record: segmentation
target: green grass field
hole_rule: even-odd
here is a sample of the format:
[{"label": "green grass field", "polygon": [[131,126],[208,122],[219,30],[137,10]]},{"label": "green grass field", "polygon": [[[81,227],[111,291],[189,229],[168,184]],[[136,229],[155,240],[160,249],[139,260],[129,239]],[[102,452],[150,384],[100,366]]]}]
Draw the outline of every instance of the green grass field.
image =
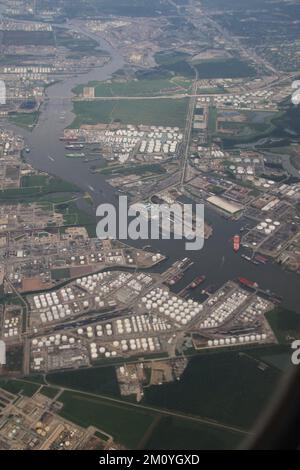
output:
[{"label": "green grass field", "polygon": [[24,382],[20,380],[13,380],[1,378],[0,381],[0,387],[14,394],[22,393],[24,395],[30,397],[38,390],[39,386],[28,382]]},{"label": "green grass field", "polygon": [[267,313],[266,317],[276,336],[278,341],[283,344],[290,343],[290,338],[300,338],[300,313],[295,312],[284,309],[281,307],[276,307],[272,312]]},{"label": "green grass field", "polygon": [[99,170],[99,173],[112,177],[116,175],[120,174],[124,175],[131,174],[143,175],[148,173],[152,174],[154,173],[158,175],[164,174],[166,171],[161,165],[157,164],[132,165],[119,165],[115,165],[109,166]]},{"label": "green grass field", "polygon": [[75,193],[79,192],[79,188],[74,184],[64,181],[59,178],[48,175],[32,175],[22,177],[21,183],[21,187],[17,189],[8,189],[0,191],[0,200],[3,201],[22,200],[22,202],[27,202],[38,201],[45,196],[57,193]]},{"label": "green grass field", "polygon": [[291,162],[294,167],[298,170],[300,170],[300,155],[298,154],[293,154],[291,157]]},{"label": "green grass field", "polygon": [[85,392],[100,394],[106,394],[120,397],[119,390],[116,376],[115,367],[96,367],[85,369],[70,371],[65,371],[61,373],[53,373],[47,375],[47,382],[54,385],[71,388]]},{"label": "green grass field", "polygon": [[215,134],[216,130],[217,122],[218,112],[216,107],[211,106],[209,110],[208,129],[209,135],[212,136]]},{"label": "green grass field", "polygon": [[184,127],[188,104],[188,99],[178,99],[120,100],[121,101],[110,100],[98,102],[74,102],[74,111],[76,117],[70,128],[78,128],[84,124],[94,125],[100,123],[109,123],[115,121],[125,124],[139,125],[139,124]]},{"label": "green grass field", "polygon": [[36,112],[28,113],[20,113],[12,115],[9,118],[10,121],[16,125],[22,128],[28,129],[32,129],[37,123],[39,118],[39,113],[37,110]]},{"label": "green grass field", "polygon": [[63,403],[64,407],[60,415],[84,427],[93,425],[112,435],[119,442],[132,449],[183,449],[202,449],[209,448],[214,449],[235,448],[244,436],[231,430],[217,428],[209,424],[193,421],[187,418],[166,416],[157,411],[148,410],[132,406],[128,403],[115,402],[102,398],[92,397],[80,393],[65,391],[58,400]]},{"label": "green grass field", "polygon": [[[170,80],[166,79],[142,80],[133,80],[121,82],[120,81],[106,82],[91,82],[87,85],[95,88],[95,97],[101,97],[120,96],[124,97],[147,96],[153,96],[165,94],[180,93],[185,93],[189,91],[191,84],[188,80],[184,81],[179,79],[174,78]],[[83,91],[83,85],[81,85],[72,90],[77,94],[81,94]]]},{"label": "green grass field", "polygon": [[71,202],[59,204],[55,206],[56,211],[62,213],[64,217],[64,223],[67,225],[77,225],[85,227],[88,232],[90,237],[96,237],[96,226],[97,222],[95,216],[79,208],[76,204],[76,202]]},{"label": "green grass field", "polygon": [[48,397],[49,398],[54,398],[58,393],[59,391],[60,390],[52,387],[44,386],[40,391],[40,393]]},{"label": "green grass field", "polygon": [[237,448],[243,438],[243,435],[227,430],[219,429],[206,424],[202,424],[175,417],[162,417],[155,423],[154,428],[148,439],[145,441],[144,448],[148,450],[179,450],[183,449],[188,450],[206,450],[233,449]]},{"label": "green grass field", "polygon": [[193,62],[194,67],[198,70],[199,77],[200,79],[227,78],[238,78],[251,77],[256,75],[256,71],[254,67],[250,64],[244,61],[237,58],[233,58],[229,59],[216,59]]},{"label": "green grass field", "polygon": [[75,392],[64,392],[58,400],[63,403],[64,407],[60,414],[64,417],[86,427],[93,425],[114,436],[119,442],[123,443],[130,448],[136,448],[141,438],[145,433],[152,422],[155,416],[154,414],[142,409],[135,409],[129,405],[110,401],[105,399],[95,397],[95,398]]},{"label": "green grass field", "polygon": [[183,52],[177,51],[163,51],[156,53],[154,57],[157,64],[160,65],[171,65],[179,62],[185,59],[189,58],[189,54]]},{"label": "green grass field", "polygon": [[[192,358],[180,381],[159,386],[153,386],[146,389],[143,403],[155,406],[209,418],[222,423],[234,425],[249,430],[262,411],[268,403],[276,388],[281,376],[280,370],[271,366],[263,371],[258,367],[259,363],[256,357],[252,359],[252,350],[246,350],[244,354],[236,352],[220,352],[212,354],[204,354]],[[260,354],[264,354],[267,352],[262,350]]]}]

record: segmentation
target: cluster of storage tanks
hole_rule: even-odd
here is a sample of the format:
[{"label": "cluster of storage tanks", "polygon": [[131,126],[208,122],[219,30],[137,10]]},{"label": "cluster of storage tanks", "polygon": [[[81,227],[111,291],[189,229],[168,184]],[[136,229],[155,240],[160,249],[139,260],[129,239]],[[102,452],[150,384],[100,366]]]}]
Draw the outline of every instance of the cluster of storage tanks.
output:
[{"label": "cluster of storage tanks", "polygon": [[110,272],[102,272],[104,273],[100,273],[91,275],[81,278],[77,279],[76,284],[91,294],[93,294],[97,287],[98,290],[99,284],[102,281],[110,275]]},{"label": "cluster of storage tanks", "polygon": [[267,337],[268,336],[264,333],[262,334],[242,335],[235,337],[223,338],[219,339],[209,340],[207,344],[210,347],[224,346],[235,345],[240,344],[257,342],[266,341]]},{"label": "cluster of storage tanks", "polygon": [[104,134],[99,134],[98,140],[106,144],[112,144],[117,146],[124,151],[128,152],[132,151],[140,142],[140,147],[139,151],[142,153],[160,153],[162,149],[163,153],[175,152],[178,144],[183,138],[183,134],[178,133],[175,129],[169,128],[164,128],[158,129],[158,128],[152,132],[148,133],[130,129],[120,129],[116,131],[105,130]]},{"label": "cluster of storage tanks", "polygon": [[[108,271],[91,275],[77,279],[75,284],[69,287],[63,288],[58,291],[34,296],[33,301],[35,309],[41,311],[40,316],[42,323],[57,321],[71,315],[73,313],[77,313],[77,311],[90,309],[92,307],[96,307],[100,309],[106,306],[103,297],[108,295],[113,291],[125,285],[129,286],[135,292],[139,293],[144,285],[148,285],[152,280],[150,276],[142,273],[135,278],[132,273],[121,272],[112,276],[112,272]],[[95,295],[92,300],[93,306],[90,299],[83,298],[79,307],[75,302],[85,296],[84,290],[89,295]],[[108,306],[116,306],[116,301],[108,301]],[[160,259],[157,256],[155,260]]]},{"label": "cluster of storage tanks", "polygon": [[53,334],[53,335],[42,337],[37,339],[37,338],[32,339],[31,343],[33,348],[37,348],[48,347],[54,346],[69,345],[70,347],[76,343],[76,338],[72,336],[68,336],[64,334]]},{"label": "cluster of storage tanks", "polygon": [[226,293],[226,291],[222,289],[221,289],[215,293],[210,297],[208,299],[206,303],[210,306],[211,306],[218,302],[222,296],[223,297]]},{"label": "cluster of storage tanks", "polygon": [[207,318],[201,323],[200,328],[213,328],[218,326],[228,319],[236,309],[244,303],[248,296],[247,294],[239,290],[234,292],[223,302],[213,310]]},{"label": "cluster of storage tanks", "polygon": [[272,219],[267,218],[256,227],[258,231],[263,232],[267,235],[270,235],[282,224],[278,221],[274,221],[273,223]]},{"label": "cluster of storage tanks", "polygon": [[[214,101],[218,104],[229,104],[237,108],[239,107],[247,109],[254,108],[258,106],[259,104],[264,106],[267,110],[268,108],[272,107],[272,102],[266,103],[265,99],[270,99],[274,93],[271,91],[269,92],[266,90],[263,91],[254,91],[250,93],[245,93],[242,95],[237,94],[227,95],[214,96]],[[207,102],[211,101],[211,97],[204,97],[198,99],[198,101]]]},{"label": "cluster of storage tanks", "polygon": [[134,149],[136,145],[140,142],[141,137],[137,131],[132,131],[124,129],[121,129],[116,131],[112,131],[106,130],[101,140],[104,144],[110,144],[118,146],[125,151],[130,151]]},{"label": "cluster of storage tanks", "polygon": [[168,140],[164,143],[163,144],[161,140],[156,139],[156,140],[152,139],[148,141],[142,140],[139,151],[141,153],[149,153],[147,154],[159,153],[163,152],[164,154],[175,153],[177,148],[178,142],[179,141],[173,140]]},{"label": "cluster of storage tanks", "polygon": [[15,316],[9,319],[5,319],[4,324],[4,338],[11,338],[19,335],[20,318],[19,316]]},{"label": "cluster of storage tanks", "polygon": [[153,263],[157,263],[161,260],[162,256],[163,255],[157,254],[155,255],[153,255],[152,258],[151,257]]},{"label": "cluster of storage tanks", "polygon": [[129,318],[121,319],[116,320],[116,327],[117,335],[129,334],[134,333],[139,333],[153,331],[165,331],[172,327],[163,320],[159,318],[154,318],[150,321],[149,317],[145,315],[136,315]]},{"label": "cluster of storage tanks", "polygon": [[157,288],[141,299],[147,311],[151,312],[154,311],[176,323],[179,325],[185,326],[186,325],[203,310],[203,306],[197,302],[190,299],[186,301],[176,296],[170,294],[168,291],[161,288]]},{"label": "cluster of storage tanks", "polygon": [[34,74],[47,74],[52,73],[53,69],[52,67],[48,67],[30,66],[12,66],[8,67],[4,67],[4,73],[25,74],[29,74],[27,73]]},{"label": "cluster of storage tanks", "polygon": [[91,253],[89,256],[89,260],[86,256],[82,255],[81,255],[77,257],[73,256],[72,255],[70,259],[73,265],[78,263],[82,265],[88,263],[92,263],[117,262],[121,262],[123,259],[121,253],[116,252],[113,256],[110,252],[105,258],[102,253],[94,254],[95,253]]},{"label": "cluster of storage tanks", "polygon": [[229,169],[235,173],[242,175],[242,174],[253,175],[254,173],[254,168],[251,166],[245,166],[247,167],[240,166],[230,165]]},{"label": "cluster of storage tanks", "polygon": [[130,273],[120,272],[122,273],[118,273],[117,277],[110,281],[109,285],[108,285],[101,287],[100,286],[100,290],[104,289],[103,290],[104,293],[108,293],[112,290],[118,289],[119,288],[126,284],[132,279],[133,275]]},{"label": "cluster of storage tanks", "polygon": [[[83,265],[86,264],[86,257],[84,255],[80,255],[78,259],[79,263],[79,264]],[[72,263],[75,263],[76,259],[73,255],[71,258]]]},{"label": "cluster of storage tanks", "polygon": [[[34,296],[34,303],[36,310],[45,309],[49,309],[39,315],[42,323],[52,322],[64,318],[72,314],[71,310],[68,305],[63,305],[58,297],[57,292],[52,292],[48,293]],[[64,302],[71,301],[75,299],[74,295],[71,288],[67,288],[65,289],[61,289],[60,293]]]},{"label": "cluster of storage tanks", "polygon": [[241,313],[239,318],[245,323],[256,321],[256,318],[264,313],[268,307],[268,302],[267,302],[263,299],[259,297],[258,296],[254,302],[253,302]]},{"label": "cluster of storage tanks", "polygon": [[[39,338],[34,338],[31,342],[32,350],[36,353],[40,353],[41,349],[47,347],[51,352],[51,349],[56,348],[61,351],[66,350],[70,350],[74,348],[78,348],[79,344],[81,341],[72,336],[68,336],[64,334],[52,334],[52,335]],[[37,356],[33,358],[33,363],[32,368],[35,370],[40,370],[42,362],[45,360],[42,356]]]},{"label": "cluster of storage tanks", "polygon": [[101,337],[104,335],[108,336],[112,336],[113,334],[112,326],[111,322],[106,324],[100,325],[100,324],[95,327],[89,326],[85,328],[78,328],[76,333],[80,336],[84,335],[88,338],[93,338],[94,336]]},{"label": "cluster of storage tanks", "polygon": [[[15,286],[20,285],[22,281],[22,277],[20,275],[16,274],[10,273],[8,277],[9,277],[9,279],[13,284]],[[7,225],[2,225],[2,228],[5,229],[7,228]]]},{"label": "cluster of storage tanks", "polygon": [[90,347],[91,359],[96,360],[99,356],[103,356],[107,358],[114,357],[121,355],[125,353],[133,353],[141,351],[146,352],[155,352],[160,350],[161,346],[158,337],[149,337],[147,338],[132,338],[128,340],[123,339],[121,340],[116,340],[111,343],[99,346],[95,343],[90,343]]},{"label": "cluster of storage tanks", "polygon": [[[275,182],[272,180],[268,180],[266,183],[265,179],[260,179],[259,181],[260,185],[266,189],[268,189],[275,185]],[[274,200],[276,201],[271,201],[271,202],[267,204],[267,208],[268,206],[270,210],[272,208],[277,204],[278,201]],[[264,210],[266,210],[265,208]]]}]

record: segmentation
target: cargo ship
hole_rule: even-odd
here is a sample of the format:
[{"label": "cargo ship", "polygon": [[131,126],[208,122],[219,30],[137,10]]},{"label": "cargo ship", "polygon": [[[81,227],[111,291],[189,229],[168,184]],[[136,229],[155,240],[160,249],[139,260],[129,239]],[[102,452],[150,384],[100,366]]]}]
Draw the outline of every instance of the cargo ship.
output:
[{"label": "cargo ship", "polygon": [[167,281],[166,280],[166,284],[172,286],[179,282],[183,277],[183,274],[177,274]]},{"label": "cargo ship", "polygon": [[83,153],[69,153],[65,155],[67,159],[68,158],[84,158],[85,156],[85,154]]},{"label": "cargo ship", "polygon": [[218,289],[219,288],[215,285],[211,285],[207,287],[208,288],[203,289],[201,293],[208,296],[215,293]]},{"label": "cargo ship", "polygon": [[196,288],[200,285],[205,282],[206,278],[206,276],[204,275],[200,276],[199,276],[194,279],[189,286],[191,289],[195,289]]},{"label": "cargo ship", "polygon": [[188,295],[190,290],[193,289],[194,289],[200,285],[206,280],[206,276],[202,275],[203,276],[199,276],[196,278],[182,290],[179,294],[180,296],[185,297]]},{"label": "cargo ship", "polygon": [[84,145],[82,144],[68,144],[70,145],[66,145],[65,148],[68,150],[80,150],[84,148]]},{"label": "cargo ship", "polygon": [[268,289],[264,290],[259,290],[259,293],[262,297],[267,299],[276,304],[281,304],[283,300],[283,297],[272,292]]},{"label": "cargo ship", "polygon": [[257,260],[250,257],[244,254],[240,256],[247,261],[248,261],[255,265],[259,265],[259,261],[257,261]]},{"label": "cargo ship", "polygon": [[183,290],[179,292],[179,296],[183,298],[184,298],[188,297],[190,290],[189,286],[187,286],[187,287],[183,289]]},{"label": "cargo ship", "polygon": [[268,258],[265,257],[261,255],[257,255],[253,258],[258,262],[263,264],[267,264],[268,262]]},{"label": "cargo ship", "polygon": [[235,235],[233,238],[233,248],[235,252],[238,252],[240,248],[240,244],[241,238],[239,235]]},{"label": "cargo ship", "polygon": [[78,141],[78,137],[66,137],[62,136],[61,138],[60,136],[60,141],[70,142],[74,142]]},{"label": "cargo ship", "polygon": [[179,262],[179,269],[182,269],[180,270],[185,271],[189,269],[194,263],[193,261],[188,258],[185,258]]},{"label": "cargo ship", "polygon": [[258,286],[258,284],[257,283],[247,279],[247,278],[240,277],[239,276],[238,281],[242,286],[245,286],[252,289],[256,289]]}]

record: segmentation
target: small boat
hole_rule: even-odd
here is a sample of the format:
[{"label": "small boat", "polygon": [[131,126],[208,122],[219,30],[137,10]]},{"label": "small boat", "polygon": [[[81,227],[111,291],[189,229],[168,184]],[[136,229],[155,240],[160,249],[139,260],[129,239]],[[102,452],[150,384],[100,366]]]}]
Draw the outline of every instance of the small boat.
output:
[{"label": "small boat", "polygon": [[247,261],[251,262],[249,261],[251,261],[251,257],[248,256],[244,254],[242,254],[241,257]]}]

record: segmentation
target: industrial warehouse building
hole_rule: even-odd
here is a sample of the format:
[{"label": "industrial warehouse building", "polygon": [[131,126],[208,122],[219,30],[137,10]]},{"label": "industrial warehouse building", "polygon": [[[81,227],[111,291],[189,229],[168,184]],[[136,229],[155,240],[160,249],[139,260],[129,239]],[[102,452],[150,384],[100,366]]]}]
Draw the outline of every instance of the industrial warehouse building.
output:
[{"label": "industrial warehouse building", "polygon": [[233,215],[239,212],[243,209],[243,206],[218,196],[212,196],[207,199],[208,202],[222,210],[232,215]]}]

